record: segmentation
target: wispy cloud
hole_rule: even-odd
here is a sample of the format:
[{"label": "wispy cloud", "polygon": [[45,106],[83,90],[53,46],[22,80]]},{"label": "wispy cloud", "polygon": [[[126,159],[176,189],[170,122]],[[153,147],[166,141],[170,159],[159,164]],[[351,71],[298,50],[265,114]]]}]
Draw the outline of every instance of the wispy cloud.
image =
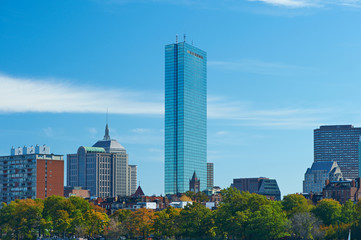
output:
[{"label": "wispy cloud", "polygon": [[152,131],[152,129],[140,128],[134,128],[136,129],[132,129],[129,131],[136,133],[141,133],[139,134],[147,133],[151,133]]},{"label": "wispy cloud", "polygon": [[42,129],[46,136],[48,137],[52,137],[54,134],[54,132],[52,128],[50,127],[46,127],[48,128],[44,128]]},{"label": "wispy cloud", "polygon": [[[10,76],[0,75],[0,113],[27,112],[75,113],[103,113],[108,106],[110,112],[116,114],[141,114],[162,116],[164,113],[164,105],[159,93],[139,92],[121,89],[96,89],[91,86],[76,86],[66,82],[58,80],[39,80],[9,77]],[[208,118],[234,121],[234,124],[251,125],[277,127],[296,128],[308,126],[312,126],[324,120],[325,113],[329,113],[332,110],[319,108],[289,107],[271,109],[267,108],[261,109],[256,107],[251,103],[244,101],[238,101],[226,99],[218,96],[210,96],[208,99]],[[162,140],[161,133],[155,132],[152,129],[140,128],[129,130],[132,134],[125,136],[119,136],[123,142],[136,143]],[[43,130],[46,135],[52,135],[52,129],[47,128]],[[89,129],[89,133],[94,133],[94,129]],[[218,134],[225,134],[221,132]]]},{"label": "wispy cloud", "polygon": [[208,110],[208,117],[211,119],[219,119],[232,121],[231,124],[238,125],[256,126],[263,127],[292,128],[303,128],[317,125],[323,122],[327,121],[326,116],[330,116],[330,113],[334,113],[335,109],[323,108],[295,107],[290,106],[290,107],[277,108],[269,109],[271,108],[260,109],[256,107],[251,103],[247,102],[231,101],[217,97],[218,98],[211,98],[208,102],[209,107]]},{"label": "wispy cloud", "polygon": [[267,62],[256,60],[244,59],[236,61],[209,61],[208,63],[209,67],[217,69],[221,69],[229,71],[237,71],[253,73],[267,75],[286,75],[298,73],[302,72],[306,72],[310,68],[293,65],[275,62]]},{"label": "wispy cloud", "polygon": [[339,5],[345,5],[343,6],[353,7],[360,8],[361,6],[361,0],[340,0],[339,3]]},{"label": "wispy cloud", "polygon": [[310,2],[306,0],[249,0],[247,1],[256,2],[263,2],[269,4],[278,6],[282,6],[296,8],[305,7],[316,6],[315,4]]},{"label": "wispy cloud", "polygon": [[[180,0],[176,1],[172,0],[92,0],[100,4],[117,5],[122,5],[138,3],[157,4],[161,4],[182,5],[192,7],[196,7],[206,9],[216,9],[239,10],[244,8],[245,1],[219,0]],[[343,6],[348,7],[357,8],[361,7],[361,0],[247,0],[247,2],[258,2],[273,6],[297,9],[308,8],[318,8],[328,6]]]},{"label": "wispy cloud", "polygon": [[318,7],[332,6],[338,6],[355,7],[357,8],[361,7],[361,0],[247,0],[250,2],[263,2],[263,3],[272,5],[277,6],[293,8]]},{"label": "wispy cloud", "polygon": [[140,114],[163,115],[163,105],[161,95],[148,92],[131,91],[126,89],[118,89],[114,90],[97,88],[90,86],[76,86],[62,80],[48,79],[38,79],[20,78],[4,75],[0,75],[0,113],[23,112],[45,112],[62,113],[66,112],[75,113],[104,113],[107,107],[110,113],[121,114]]}]

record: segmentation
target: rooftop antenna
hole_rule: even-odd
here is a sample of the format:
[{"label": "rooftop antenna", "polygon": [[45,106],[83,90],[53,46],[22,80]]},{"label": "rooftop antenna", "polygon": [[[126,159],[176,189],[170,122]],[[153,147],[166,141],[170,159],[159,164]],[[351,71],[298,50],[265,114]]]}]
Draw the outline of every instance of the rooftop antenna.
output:
[{"label": "rooftop antenna", "polygon": [[106,124],[108,124],[108,109],[107,107],[106,114]]},{"label": "rooftop antenna", "polygon": [[184,34],[184,42],[186,42],[186,34]]},{"label": "rooftop antenna", "polygon": [[192,47],[194,44],[193,43],[193,39],[192,42]]},{"label": "rooftop antenna", "polygon": [[176,34],[176,43],[178,43],[178,34]]}]

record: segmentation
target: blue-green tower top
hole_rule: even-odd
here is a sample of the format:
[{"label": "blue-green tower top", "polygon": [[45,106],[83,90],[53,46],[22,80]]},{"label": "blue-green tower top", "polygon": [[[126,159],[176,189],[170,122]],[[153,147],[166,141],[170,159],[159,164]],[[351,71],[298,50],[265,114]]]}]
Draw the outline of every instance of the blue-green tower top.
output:
[{"label": "blue-green tower top", "polygon": [[185,42],[180,43],[170,44],[165,46],[165,194],[173,194],[185,192],[189,190],[189,182],[195,171],[200,181],[200,191],[205,190],[207,185],[207,98],[207,53]]}]

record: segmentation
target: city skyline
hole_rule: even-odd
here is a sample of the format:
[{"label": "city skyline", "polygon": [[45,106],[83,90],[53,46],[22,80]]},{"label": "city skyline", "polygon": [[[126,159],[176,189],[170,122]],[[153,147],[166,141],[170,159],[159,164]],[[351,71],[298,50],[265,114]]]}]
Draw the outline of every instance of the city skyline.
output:
[{"label": "city skyline", "polygon": [[103,136],[106,109],[108,108],[112,136],[126,148],[132,163],[138,165],[138,178],[145,194],[163,194],[164,152],[164,45],[174,42],[176,34],[180,36],[187,35],[187,41],[205,50],[208,54],[208,161],[215,164],[214,183],[224,188],[229,186],[234,178],[246,178],[264,176],[276,179],[283,195],[302,191],[302,183],[305,171],[313,163],[313,130],[323,125],[351,124],[357,127],[361,126],[361,113],[358,108],[361,68],[359,63],[361,35],[355,28],[361,21],[359,3],[354,1],[268,1],[176,1],[108,1],[86,0],[36,3],[25,1],[1,1],[0,6],[0,135],[0,155],[8,155],[11,147],[35,144],[52,146],[53,153],[62,154],[76,152],[80,145],[89,146]]}]

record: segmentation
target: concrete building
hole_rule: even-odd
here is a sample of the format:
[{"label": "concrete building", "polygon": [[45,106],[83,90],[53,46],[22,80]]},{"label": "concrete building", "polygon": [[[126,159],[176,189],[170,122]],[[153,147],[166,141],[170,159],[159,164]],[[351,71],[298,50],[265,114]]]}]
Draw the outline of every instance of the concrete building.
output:
[{"label": "concrete building", "polygon": [[280,191],[276,180],[262,177],[258,177],[260,178],[245,178],[233,179],[233,184],[231,184],[231,187],[233,187],[241,191],[247,191],[251,193],[255,193],[263,195],[272,200],[281,200],[281,193]]},{"label": "concrete building", "polygon": [[342,204],[349,200],[353,202],[357,202],[361,197],[361,187],[360,189],[361,183],[360,178],[356,178],[356,179],[351,180],[331,181],[327,180],[325,185],[326,185],[323,190],[323,198],[331,198],[338,201]]},{"label": "concrete building", "polygon": [[130,196],[136,191],[137,167],[134,165],[128,165],[128,155],[125,148],[115,140],[110,138],[109,134],[108,123],[106,126],[104,139],[95,143],[92,147],[79,147],[77,154],[67,154],[67,184],[71,187],[80,187],[90,190],[91,196],[95,196],[104,198],[109,197],[126,196]]},{"label": "concrete building", "polygon": [[318,129],[314,129],[314,162],[323,162],[336,161],[341,169],[344,178],[349,179],[354,179],[359,177],[359,145],[361,133],[361,128],[356,128],[351,125],[333,125],[331,126],[322,126]]},{"label": "concrete building", "polygon": [[64,196],[64,166],[63,155],[50,154],[50,147],[44,146],[38,146],[34,147],[12,148],[10,156],[0,156],[0,177],[1,195],[0,197],[2,202],[9,203],[16,199],[25,199],[29,198],[34,199],[39,198],[43,199],[53,195]]},{"label": "concrete building", "polygon": [[175,194],[187,192],[189,181],[195,171],[200,181],[200,191],[207,189],[207,56],[206,52],[185,42],[170,44],[165,46],[165,194]]},{"label": "concrete building", "polygon": [[332,162],[313,162],[312,167],[307,169],[303,183],[303,193],[322,193],[325,183],[327,179],[331,181],[337,181],[342,179],[342,174],[341,170],[336,161]]},{"label": "concrete building", "polygon": [[130,189],[130,193],[133,194],[136,192],[137,188],[137,165],[128,165],[128,184],[129,184],[128,188]]},{"label": "concrete building", "polygon": [[207,163],[207,189],[209,189],[213,188],[214,184],[214,163]]}]

